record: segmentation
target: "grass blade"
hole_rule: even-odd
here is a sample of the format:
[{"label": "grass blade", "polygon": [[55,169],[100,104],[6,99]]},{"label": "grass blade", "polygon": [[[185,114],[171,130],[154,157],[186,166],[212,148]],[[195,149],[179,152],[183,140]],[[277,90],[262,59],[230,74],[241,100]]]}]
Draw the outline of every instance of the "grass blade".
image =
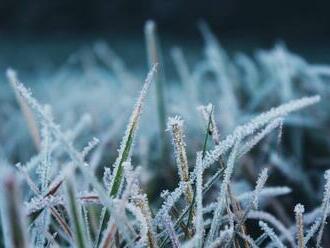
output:
[{"label": "grass blade", "polygon": [[13,173],[14,172],[5,172],[5,176],[1,180],[2,196],[1,203],[1,215],[3,232],[3,236],[5,240],[5,247],[22,248],[29,247],[26,233],[25,232],[27,229],[23,221],[22,208],[22,204],[20,200],[20,192],[17,183],[17,179]]},{"label": "grass blade", "polygon": [[33,113],[31,109],[26,103],[23,98],[19,93],[17,90],[16,86],[16,82],[18,82],[17,76],[15,71],[9,68],[6,72],[7,77],[10,84],[15,93],[16,98],[21,110],[24,117],[27,123],[27,124],[30,134],[37,149],[38,150],[42,149],[41,148],[41,140],[38,126],[35,118]]},{"label": "grass blade", "polygon": [[80,205],[76,199],[76,195],[74,186],[73,182],[69,179],[67,179],[66,182],[66,188],[67,198],[68,210],[71,222],[72,222],[73,226],[73,238],[75,243],[75,247],[81,248],[85,248],[87,243],[85,239],[85,235],[83,226],[83,222],[81,214],[81,209]]},{"label": "grass blade", "polygon": [[[113,177],[109,190],[109,195],[112,197],[116,197],[119,192],[122,183],[123,177],[123,163],[129,160],[131,152],[132,144],[134,143],[134,139],[140,117],[142,113],[145,98],[148,90],[155,76],[157,69],[157,65],[156,63],[148,74],[143,87],[140,93],[139,97],[132,113],[130,119],[125,135],[122,140],[119,152],[119,156],[117,158],[114,166]],[[104,208],[102,212],[99,231],[95,243],[97,247],[101,239],[102,232],[106,229],[106,225],[110,217],[110,213]]]},{"label": "grass blade", "polygon": [[163,65],[161,55],[159,43],[157,35],[157,27],[154,21],[150,20],[146,22],[144,30],[147,49],[149,68],[151,68],[155,64],[160,64],[160,69],[156,76],[155,80],[156,90],[157,106],[158,112],[159,124],[161,143],[162,161],[168,161],[167,158],[168,147],[167,146],[167,138],[165,133],[166,125],[166,114],[165,97],[164,88],[165,78],[163,69]]}]

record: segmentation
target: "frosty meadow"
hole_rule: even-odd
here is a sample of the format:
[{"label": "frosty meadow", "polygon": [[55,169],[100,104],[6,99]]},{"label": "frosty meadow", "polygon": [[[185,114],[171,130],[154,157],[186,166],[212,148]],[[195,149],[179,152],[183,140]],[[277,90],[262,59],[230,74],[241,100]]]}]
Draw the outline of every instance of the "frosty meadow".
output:
[{"label": "frosty meadow", "polygon": [[[142,85],[140,78],[129,70],[122,59],[104,42],[97,42],[91,47],[77,53],[54,75],[43,79],[47,84],[34,84],[31,91],[12,68],[5,72],[11,89],[0,94],[0,122],[1,242],[6,247],[160,247],[326,247],[330,244],[327,220],[330,210],[330,171],[322,167],[329,166],[330,80],[330,67],[326,65],[313,65],[291,52],[281,43],[269,51],[258,51],[253,58],[241,53],[231,56],[221,46],[206,24],[200,23],[200,29],[205,42],[204,56],[194,64],[186,59],[183,50],[176,47],[169,52],[179,79],[173,84],[166,80],[160,42],[155,23],[150,21],[144,26],[149,70]],[[130,109],[129,118],[125,113]]]}]

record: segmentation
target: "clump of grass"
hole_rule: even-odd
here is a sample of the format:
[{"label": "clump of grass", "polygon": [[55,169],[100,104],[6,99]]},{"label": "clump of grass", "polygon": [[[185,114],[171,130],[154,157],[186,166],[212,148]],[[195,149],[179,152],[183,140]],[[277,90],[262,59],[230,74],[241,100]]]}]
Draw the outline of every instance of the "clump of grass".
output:
[{"label": "clump of grass", "polygon": [[[63,131],[63,126],[57,124],[49,106],[41,104],[23,84],[18,81],[13,72],[9,70],[9,79],[35,141],[38,133],[38,153],[27,162],[19,164],[7,174],[8,160],[0,148],[0,160],[4,167],[1,177],[1,220],[5,247],[216,247],[304,247],[313,242],[320,248],[325,231],[327,218],[330,212],[329,203],[330,196],[329,171],[325,173],[325,183],[323,200],[320,207],[306,212],[300,203],[295,206],[295,224],[285,223],[276,217],[285,211],[285,204],[274,206],[275,211],[270,211],[272,204],[270,199],[292,193],[291,188],[284,186],[268,186],[277,171],[263,167],[276,155],[283,156],[277,149],[279,145],[276,137],[276,149],[271,134],[285,124],[297,132],[295,137],[300,137],[296,112],[308,107],[315,109],[321,98],[318,94],[294,99],[294,91],[284,92],[279,99],[288,101],[261,113],[248,114],[234,127],[234,122],[244,111],[235,94],[237,86],[231,84],[235,68],[206,25],[202,23],[201,28],[206,42],[206,64],[194,72],[189,72],[182,55],[178,50],[174,50],[174,55],[182,80],[196,81],[207,71],[215,74],[216,82],[232,113],[221,112],[220,116],[228,118],[218,126],[216,108],[211,104],[199,107],[206,129],[191,139],[190,126],[195,127],[195,123],[186,121],[185,132],[183,128],[184,118],[175,117],[168,120],[168,128],[172,136],[179,180],[174,188],[152,199],[146,194],[147,187],[143,182],[143,169],[138,163],[145,165],[134,156],[134,142],[149,88],[154,79],[160,88],[156,64],[151,67],[132,112],[116,158],[111,169],[105,166],[100,154],[108,151],[108,131],[103,139],[92,138],[79,148],[77,138],[85,127],[84,117],[72,130]],[[116,72],[118,77],[124,80],[134,81],[121,60],[101,42],[95,49],[100,59]],[[148,22],[145,29],[149,53],[149,63],[161,63],[154,23]],[[272,61],[279,63],[283,69],[283,61],[289,56],[285,50],[277,48],[274,56],[260,55],[264,66]],[[238,182],[244,181],[243,165],[247,166],[246,160],[253,164],[251,186],[238,190]],[[162,89],[158,89],[160,131],[165,132],[166,114]],[[247,81],[257,78],[251,62],[245,57],[240,57],[240,66],[245,67]],[[252,96],[250,81],[246,91],[252,99],[247,109],[259,106],[269,89],[265,89],[259,96]],[[151,162],[159,166],[167,166],[160,171],[171,170],[170,160],[165,163],[150,149]],[[283,89],[293,89],[289,74],[282,78]],[[20,180],[18,174],[23,178],[25,205],[20,202]],[[316,73],[324,75],[324,67],[307,67],[311,72],[310,76]],[[104,168],[103,185],[96,170],[100,162]],[[299,154],[299,146],[284,152],[287,156],[295,149]],[[304,119],[311,126],[315,125],[315,119]],[[302,68],[306,68],[304,61],[295,61]],[[195,90],[195,94],[190,101],[199,101]],[[109,61],[107,55],[115,57],[114,61]],[[142,131],[149,128],[149,124],[142,126]],[[253,152],[263,156],[252,156]],[[255,171],[261,171],[258,177]],[[213,143],[208,142],[211,136]],[[292,168],[288,165],[287,171]]]},{"label": "clump of grass", "polygon": [[[206,152],[204,158],[202,151],[197,154],[197,167],[189,177],[189,173],[183,138],[182,120],[177,118],[169,120],[169,127],[172,132],[180,177],[179,187],[170,194],[166,195],[164,204],[153,220],[145,197],[139,199],[135,195],[142,190],[138,189],[131,171],[130,160],[131,150],[139,117],[141,113],[146,91],[149,87],[155,69],[153,69],[147,78],[145,85],[134,109],[115,164],[108,189],[102,189],[98,182],[90,179],[87,184],[95,190],[98,203],[104,206],[105,211],[100,218],[99,232],[103,233],[102,242],[98,241],[98,233],[93,243],[97,246],[106,247],[116,243],[121,246],[123,244],[137,244],[155,247],[168,236],[173,247],[178,247],[182,241],[181,234],[183,230],[177,229],[173,221],[172,211],[184,192],[186,192],[187,206],[192,205],[192,183],[196,183],[196,215],[193,224],[188,221],[188,225],[196,225],[190,229],[196,231],[192,238],[191,246],[202,246],[204,237],[206,237],[205,244],[211,246],[228,244],[232,242],[239,243],[235,233],[248,243],[254,244],[253,239],[241,231],[242,220],[235,220],[230,208],[232,203],[228,190],[240,148],[246,153],[250,149],[256,144],[255,139],[247,145],[240,146],[246,136],[250,136],[264,125],[281,116],[285,116],[290,112],[318,102],[318,97],[305,98],[282,105],[258,116],[249,123],[237,128],[234,132],[218,144],[212,152]],[[35,100],[22,84],[16,84],[18,91],[31,107],[38,112],[45,126],[52,131],[53,138],[66,145],[65,150],[71,157],[66,166],[71,170],[65,173],[67,187],[67,206],[61,202],[61,195],[56,189],[59,200],[46,202],[41,208],[57,208],[62,205],[61,209],[69,214],[71,229],[73,239],[62,230],[63,237],[58,240],[59,244],[69,239],[72,245],[85,248],[87,243],[85,237],[90,228],[88,219],[83,222],[81,213],[83,204],[85,210],[89,207],[76,196],[72,177],[77,177],[74,173],[76,163],[85,176],[92,176],[88,163],[83,159],[96,144],[95,140],[90,142],[81,153],[77,152],[70,141],[63,137],[60,127],[53,123],[52,118],[42,105]],[[225,165],[224,175],[219,196],[216,202],[213,217],[204,219],[203,214],[203,175],[206,168],[210,166],[223,154],[230,149],[232,150]],[[256,188],[251,199],[252,205],[256,209],[258,205],[258,199],[267,177],[267,173],[265,169],[259,177]],[[277,235],[264,222],[260,222],[261,229],[278,245],[282,243]],[[121,209],[117,209],[118,204],[133,214],[134,218]],[[157,235],[153,232],[157,227],[166,231]],[[46,233],[52,222],[44,222]],[[18,241],[24,243],[31,242],[20,236]],[[126,225],[130,226],[130,234],[125,233]],[[141,229],[134,219],[138,221],[146,230]],[[211,221],[210,228],[205,224],[206,220]],[[52,160],[48,158],[44,163],[50,164]],[[41,137],[50,140],[48,134]],[[327,195],[323,204],[328,204]],[[227,225],[228,220],[229,230],[223,230]],[[45,235],[45,239],[50,243],[49,237]],[[16,231],[15,233],[23,233],[23,230]],[[44,189],[48,184],[41,184]],[[42,191],[47,195],[48,189]],[[259,132],[254,137],[260,137]],[[108,213],[106,219],[104,213]],[[46,156],[51,157],[52,153]],[[105,194],[105,190],[110,194]],[[122,223],[117,223],[119,219]],[[28,204],[36,204],[32,202]]]}]

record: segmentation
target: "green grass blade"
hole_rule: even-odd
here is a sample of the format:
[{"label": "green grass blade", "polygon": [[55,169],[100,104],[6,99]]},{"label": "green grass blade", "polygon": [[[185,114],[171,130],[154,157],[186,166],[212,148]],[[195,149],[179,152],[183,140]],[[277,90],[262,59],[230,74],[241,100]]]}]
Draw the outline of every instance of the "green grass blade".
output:
[{"label": "green grass blade", "polygon": [[[203,146],[202,155],[202,160],[205,156],[207,147],[208,138],[211,132],[211,130],[210,132],[212,120],[213,104],[212,107],[209,117],[207,128],[205,134],[204,142]],[[196,192],[196,188],[195,188],[191,205],[190,206],[188,218],[187,223],[187,224],[188,229],[190,225],[193,218],[194,207],[195,203]]]},{"label": "green grass blade", "polygon": [[208,138],[211,132],[212,116],[213,110],[213,106],[212,104],[212,108],[210,113],[207,127],[205,135],[203,147],[202,154],[202,159],[204,159],[206,153]]},{"label": "green grass blade", "polygon": [[75,243],[74,246],[80,248],[85,248],[87,243],[85,239],[85,235],[84,231],[83,222],[81,214],[81,208],[79,203],[76,198],[75,188],[73,182],[69,179],[68,178],[66,182],[67,204],[68,210],[71,222],[71,225],[73,225],[73,239]]},{"label": "green grass blade", "polygon": [[[142,113],[143,108],[145,99],[147,92],[150,87],[151,83],[154,79],[157,69],[157,63],[152,68],[148,74],[143,87],[140,93],[139,97],[131,115],[130,119],[125,135],[122,140],[120,148],[119,153],[114,166],[113,177],[109,190],[109,197],[115,197],[118,195],[123,179],[123,163],[129,160],[132,148],[134,141],[135,134],[137,129],[139,120]],[[97,236],[95,243],[97,248],[101,240],[102,233],[106,228],[107,223],[110,217],[110,213],[104,208],[102,211],[99,230]]]}]

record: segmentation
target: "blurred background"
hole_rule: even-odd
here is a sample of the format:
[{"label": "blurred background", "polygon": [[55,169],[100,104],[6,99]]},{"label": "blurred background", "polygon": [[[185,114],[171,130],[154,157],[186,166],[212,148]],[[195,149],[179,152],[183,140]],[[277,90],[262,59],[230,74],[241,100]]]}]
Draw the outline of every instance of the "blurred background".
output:
[{"label": "blurred background", "polygon": [[173,34],[184,36],[194,35],[196,32],[194,24],[200,19],[206,20],[216,31],[220,35],[242,38],[246,36],[255,36],[267,40],[271,40],[280,38],[291,39],[306,43],[319,41],[320,39],[329,38],[329,24],[330,18],[328,14],[329,1],[315,1],[311,2],[306,0],[278,1],[267,1],[257,0],[253,1],[233,0],[209,0],[203,1],[193,0],[189,1],[179,0],[143,0],[139,1],[119,0],[97,0],[93,1],[83,0],[79,1],[71,0],[44,1],[40,0],[26,0],[18,1],[2,0],[0,4],[0,26],[2,34],[49,35],[61,34],[82,35],[99,33],[108,34],[126,34],[139,32],[145,21],[151,18],[157,21],[164,33]]},{"label": "blurred background", "polygon": [[[312,60],[330,60],[324,55],[329,53],[327,45],[330,39],[330,16],[328,12],[330,5],[329,1],[310,1],[306,0],[278,1],[267,1],[257,0],[253,1],[235,0],[207,0],[203,1],[193,0],[189,1],[179,0],[142,0],[138,1],[120,0],[97,0],[93,1],[83,0],[79,1],[71,0],[46,1],[40,0],[20,1],[0,0],[0,36],[1,70],[9,64],[17,66],[25,66],[29,69],[24,58],[29,57],[29,65],[33,64],[33,54],[40,53],[38,60],[52,64],[63,60],[73,49],[99,38],[110,40],[113,47],[124,53],[128,50],[119,44],[127,42],[141,44],[143,39],[143,26],[146,20],[151,19],[155,20],[159,26],[163,43],[167,46],[167,41],[175,39],[174,45],[185,44],[191,46],[200,45],[201,41],[200,35],[196,27],[197,22],[202,19],[208,23],[227,49],[244,49],[267,48],[273,46],[275,41],[284,40],[291,50],[307,56]],[[132,49],[133,53],[142,49]]]}]

